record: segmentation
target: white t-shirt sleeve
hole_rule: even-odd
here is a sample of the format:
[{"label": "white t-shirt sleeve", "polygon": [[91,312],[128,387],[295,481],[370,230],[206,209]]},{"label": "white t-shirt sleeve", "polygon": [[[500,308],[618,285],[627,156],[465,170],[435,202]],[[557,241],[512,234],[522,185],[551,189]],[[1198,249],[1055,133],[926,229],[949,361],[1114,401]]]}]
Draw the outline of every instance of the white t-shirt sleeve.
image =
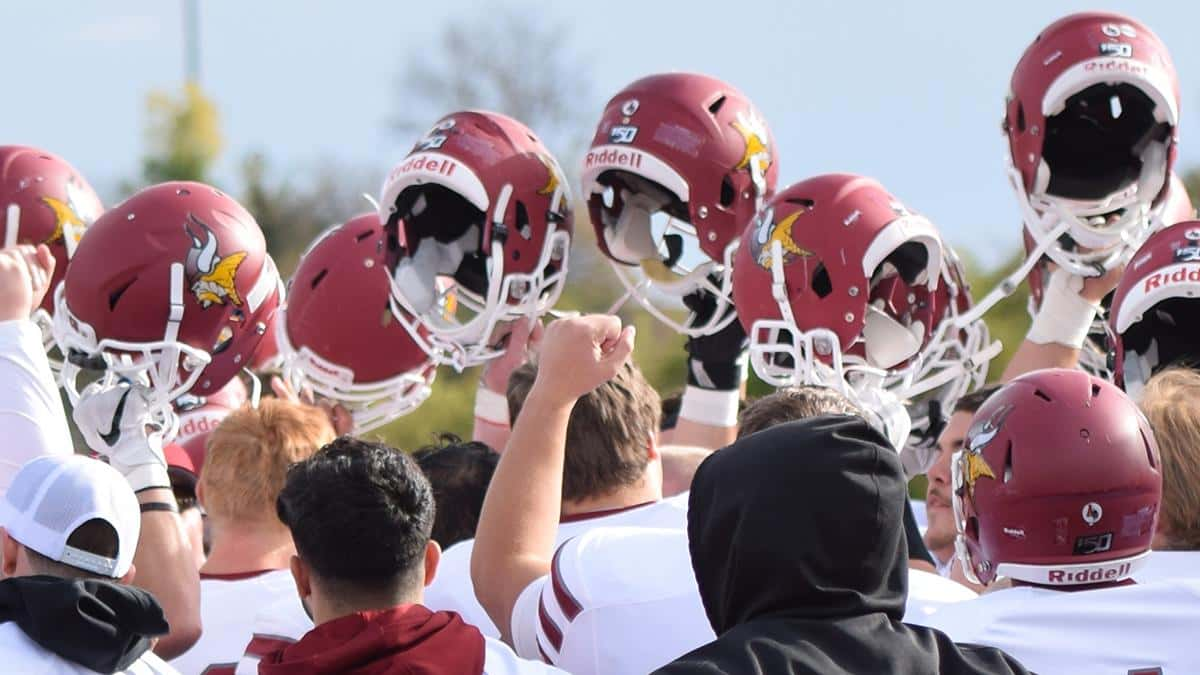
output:
[{"label": "white t-shirt sleeve", "polygon": [[522,658],[545,660],[540,650],[538,636],[539,610],[541,605],[543,588],[551,581],[548,574],[532,582],[521,592],[514,606],[511,623],[511,631],[513,644],[516,654]]},{"label": "white t-shirt sleeve", "polygon": [[16,473],[25,462],[42,455],[68,455],[73,453],[73,445],[57,386],[45,354],[40,329],[30,320],[0,321],[0,440],[0,495],[5,493]]},{"label": "white t-shirt sleeve", "polygon": [[543,662],[539,659],[521,659],[509,647],[499,640],[485,636],[485,652],[484,675],[514,675],[523,674],[538,675],[561,674],[566,672]]}]

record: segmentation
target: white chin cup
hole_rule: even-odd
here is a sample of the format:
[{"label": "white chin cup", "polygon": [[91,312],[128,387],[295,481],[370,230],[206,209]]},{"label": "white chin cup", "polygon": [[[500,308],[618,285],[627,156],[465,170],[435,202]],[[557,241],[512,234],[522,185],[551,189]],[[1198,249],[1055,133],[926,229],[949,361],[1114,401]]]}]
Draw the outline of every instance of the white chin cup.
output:
[{"label": "white chin cup", "polygon": [[627,264],[636,264],[644,260],[658,257],[658,247],[654,241],[651,226],[651,216],[662,209],[666,203],[666,198],[658,199],[644,193],[635,193],[622,189],[621,196],[623,207],[614,224],[604,228],[605,240],[612,258]]},{"label": "white chin cup", "polygon": [[1123,376],[1124,390],[1135,401],[1139,401],[1146,382],[1150,379],[1154,369],[1159,363],[1159,358],[1157,340],[1151,339],[1148,349],[1142,354],[1129,350],[1125,351],[1123,367]]},{"label": "white chin cup", "polygon": [[921,322],[916,322],[910,327],[905,326],[873,305],[868,305],[863,331],[866,355],[869,365],[879,368],[889,368],[909,358],[918,352],[921,346],[924,327]]}]

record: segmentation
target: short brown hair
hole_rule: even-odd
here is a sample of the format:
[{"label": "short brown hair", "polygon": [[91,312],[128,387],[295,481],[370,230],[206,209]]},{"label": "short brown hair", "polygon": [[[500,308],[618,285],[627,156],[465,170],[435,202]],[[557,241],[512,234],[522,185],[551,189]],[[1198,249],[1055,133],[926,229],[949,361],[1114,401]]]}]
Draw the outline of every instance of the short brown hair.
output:
[{"label": "short brown hair", "polygon": [[283,486],[287,470],[292,464],[309,458],[321,447],[336,438],[327,413],[318,408],[274,398],[264,398],[257,409],[246,405],[226,417],[209,436],[200,481],[206,510],[210,515],[237,520],[278,522],[275,510],[276,498]]},{"label": "short brown hair", "polygon": [[1169,368],[1150,378],[1143,392],[1140,407],[1148,419],[1159,448],[1162,462],[1163,490],[1159,517],[1164,520],[1170,548],[1186,550],[1200,549],[1200,523],[1195,516],[1200,510],[1200,373],[1187,368]]},{"label": "short brown hair", "polygon": [[739,415],[738,439],[743,437],[788,422],[829,414],[841,414],[862,416],[861,410],[835,389],[809,385],[783,387],[748,404]]},{"label": "short brown hair", "polygon": [[[563,500],[576,500],[607,495],[622,487],[634,484],[642,478],[649,460],[648,447],[657,437],[661,413],[661,402],[658,394],[647,382],[638,368],[628,361],[612,379],[580,398],[572,411],[568,425],[564,469]],[[525,364],[511,374],[507,390],[510,421],[514,424],[536,377],[536,364]]]}]

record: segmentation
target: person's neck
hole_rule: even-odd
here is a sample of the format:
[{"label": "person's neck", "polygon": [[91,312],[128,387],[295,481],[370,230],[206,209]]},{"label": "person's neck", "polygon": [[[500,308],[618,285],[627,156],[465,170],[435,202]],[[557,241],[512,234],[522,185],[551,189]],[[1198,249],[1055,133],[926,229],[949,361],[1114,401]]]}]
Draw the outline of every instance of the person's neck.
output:
[{"label": "person's neck", "polygon": [[930,553],[935,559],[936,566],[939,568],[946,566],[952,561],[955,554],[955,549],[953,543],[951,545],[935,549],[930,549]]},{"label": "person's neck", "polygon": [[661,500],[662,496],[661,484],[656,487],[648,480],[644,478],[636,484],[623,487],[611,493],[605,495],[574,500],[564,500],[562,504],[562,516],[575,516],[602,511],[618,510]]},{"label": "person's neck", "polygon": [[223,522],[215,519],[212,524],[213,537],[212,548],[206,561],[199,571],[203,574],[216,575],[241,574],[266,570],[288,569],[291,557],[295,554],[295,548],[289,532],[282,524],[270,523]]},{"label": "person's neck", "polygon": [[310,607],[314,624],[318,626],[345,617],[366,612],[377,612],[390,610],[403,605],[423,605],[423,589],[419,589],[415,592],[403,593],[379,598],[373,601],[359,602],[348,602],[342,597],[328,603],[319,601],[311,602]]}]

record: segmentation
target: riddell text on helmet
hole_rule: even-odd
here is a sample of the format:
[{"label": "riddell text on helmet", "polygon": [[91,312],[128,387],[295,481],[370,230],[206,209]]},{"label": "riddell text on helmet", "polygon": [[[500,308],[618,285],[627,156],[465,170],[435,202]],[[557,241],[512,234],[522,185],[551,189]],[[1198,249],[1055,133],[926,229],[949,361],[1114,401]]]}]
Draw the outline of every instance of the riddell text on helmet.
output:
[{"label": "riddell text on helmet", "polygon": [[418,154],[410,158],[393,168],[389,175],[388,180],[390,181],[403,174],[413,172],[421,171],[440,175],[448,178],[453,175],[458,165],[453,159],[444,156],[429,154]]},{"label": "riddell text on helmet", "polygon": [[187,439],[194,435],[213,431],[220,423],[224,419],[224,415],[204,415],[202,416],[191,416],[181,424],[177,437],[179,439]]},{"label": "riddell text on helmet", "polygon": [[1147,277],[1143,282],[1143,291],[1147,292],[1160,286],[1181,283],[1200,283],[1200,265],[1184,265],[1158,272]]},{"label": "riddell text on helmet", "polygon": [[585,159],[585,169],[600,166],[612,166],[634,168],[641,168],[642,162],[642,153],[631,150],[604,149],[599,151],[589,151]]},{"label": "riddell text on helmet", "polygon": [[1132,564],[1127,562],[1117,567],[1098,567],[1074,571],[1060,570],[1050,570],[1047,575],[1047,581],[1052,584],[1072,584],[1095,583],[1105,581],[1111,581],[1126,577],[1132,572]]}]

